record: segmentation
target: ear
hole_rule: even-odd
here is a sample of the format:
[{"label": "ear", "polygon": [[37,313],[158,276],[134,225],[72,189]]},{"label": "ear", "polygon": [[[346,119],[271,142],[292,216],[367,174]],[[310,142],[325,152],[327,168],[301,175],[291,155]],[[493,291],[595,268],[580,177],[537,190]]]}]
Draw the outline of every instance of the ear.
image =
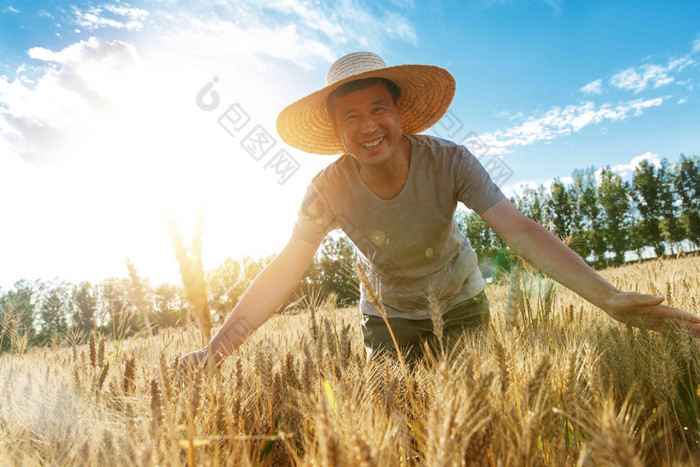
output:
[{"label": "ear", "polygon": [[399,118],[399,122],[403,124],[402,111],[403,103],[404,103],[403,99],[403,95],[399,95],[399,96],[396,101],[396,105],[398,109]]}]

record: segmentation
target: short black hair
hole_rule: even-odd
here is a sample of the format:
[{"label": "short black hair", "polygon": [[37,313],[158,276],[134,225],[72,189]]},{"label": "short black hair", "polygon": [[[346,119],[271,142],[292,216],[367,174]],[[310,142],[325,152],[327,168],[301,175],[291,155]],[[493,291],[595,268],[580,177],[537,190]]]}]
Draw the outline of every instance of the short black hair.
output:
[{"label": "short black hair", "polygon": [[373,85],[379,82],[383,83],[385,85],[393,100],[396,105],[401,93],[400,87],[395,83],[389,79],[377,77],[368,78],[351,81],[340,86],[330,93],[326,100],[326,109],[331,120],[335,125],[335,110],[334,97],[343,97],[353,92]]}]

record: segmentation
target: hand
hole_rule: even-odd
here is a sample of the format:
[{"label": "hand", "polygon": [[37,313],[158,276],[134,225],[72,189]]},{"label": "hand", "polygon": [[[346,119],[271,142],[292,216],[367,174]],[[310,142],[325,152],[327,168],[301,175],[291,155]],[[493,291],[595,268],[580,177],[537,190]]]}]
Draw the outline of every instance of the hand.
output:
[{"label": "hand", "polygon": [[627,324],[652,330],[661,331],[669,324],[674,324],[686,327],[691,335],[700,337],[700,318],[692,314],[671,306],[663,305],[664,297],[630,292],[617,292],[609,298],[605,311],[613,318]]},{"label": "hand", "polygon": [[[193,371],[200,365],[204,365],[204,369],[208,367],[209,355],[208,348],[207,347],[188,353],[179,359],[179,367],[184,369],[187,371]],[[176,362],[172,362],[167,366],[170,370],[174,369],[176,365]],[[215,363],[219,364],[215,359]]]}]

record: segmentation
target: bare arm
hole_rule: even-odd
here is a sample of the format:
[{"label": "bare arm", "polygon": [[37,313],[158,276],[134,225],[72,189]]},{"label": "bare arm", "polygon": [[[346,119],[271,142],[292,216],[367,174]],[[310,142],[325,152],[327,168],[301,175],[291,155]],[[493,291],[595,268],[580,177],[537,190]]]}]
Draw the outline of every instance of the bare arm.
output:
[{"label": "bare arm", "polygon": [[670,306],[662,305],[663,297],[620,291],[598,274],[558,238],[541,225],[525,216],[507,199],[503,199],[481,214],[482,219],[504,240],[509,247],[535,267],[593,304],[602,309],[615,319],[630,324],[660,330],[669,321],[685,324],[693,334],[700,335],[700,319],[691,314]]},{"label": "bare arm", "polygon": [[211,357],[217,365],[239,347],[249,335],[269,319],[295,289],[312,260],[320,244],[314,244],[292,237],[280,254],[262,271],[258,275],[250,285],[220,329],[205,348],[183,356],[183,364],[195,367],[201,361]]}]

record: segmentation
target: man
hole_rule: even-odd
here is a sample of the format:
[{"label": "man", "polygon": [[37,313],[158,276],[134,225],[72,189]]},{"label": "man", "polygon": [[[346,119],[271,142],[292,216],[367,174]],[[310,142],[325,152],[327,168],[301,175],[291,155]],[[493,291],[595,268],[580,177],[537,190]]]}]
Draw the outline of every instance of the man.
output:
[{"label": "man", "polygon": [[327,232],[340,227],[359,249],[359,258],[379,280],[379,298],[371,301],[367,290],[361,286],[362,333],[369,358],[379,348],[393,348],[387,327],[377,307],[384,308],[388,321],[401,346],[410,346],[409,357],[420,358],[420,343],[432,334],[429,310],[439,309],[449,335],[488,325],[488,302],[483,292],[485,284],[478,268],[476,255],[452,218],[459,200],[475,211],[511,249],[541,271],[622,322],[659,330],[668,322],[685,325],[693,335],[700,335],[700,319],[689,313],[661,304],[664,298],[618,290],[599,275],[548,230],[520,213],[495,185],[476,158],[465,147],[420,133],[436,123],[448,108],[455,91],[455,81],[446,70],[434,66],[410,65],[387,67],[377,55],[363,52],[346,55],[330,66],[326,87],[288,106],[278,115],[278,132],[289,145],[314,154],[345,154],[319,173],[310,183],[290,240],[281,253],[258,275],[207,347],[184,356],[187,365],[211,358],[217,365],[273,314],[298,284]]}]

